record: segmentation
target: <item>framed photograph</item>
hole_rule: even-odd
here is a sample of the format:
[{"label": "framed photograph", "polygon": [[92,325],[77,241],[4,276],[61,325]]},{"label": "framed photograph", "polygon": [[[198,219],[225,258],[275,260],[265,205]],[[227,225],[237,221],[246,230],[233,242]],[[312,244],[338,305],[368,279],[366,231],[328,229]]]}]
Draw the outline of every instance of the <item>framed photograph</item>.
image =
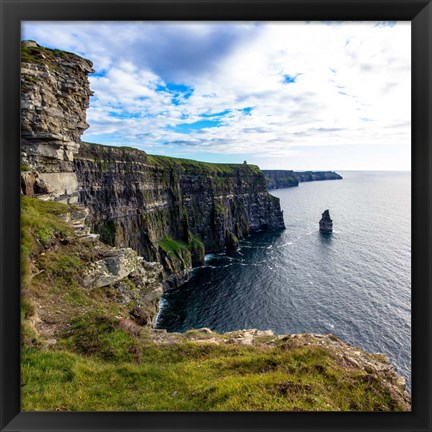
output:
[{"label": "framed photograph", "polygon": [[428,1],[235,1],[13,1],[2,0],[1,253],[1,431],[62,430],[254,430],[362,430],[426,431],[431,429],[430,287],[431,209],[432,4]]}]

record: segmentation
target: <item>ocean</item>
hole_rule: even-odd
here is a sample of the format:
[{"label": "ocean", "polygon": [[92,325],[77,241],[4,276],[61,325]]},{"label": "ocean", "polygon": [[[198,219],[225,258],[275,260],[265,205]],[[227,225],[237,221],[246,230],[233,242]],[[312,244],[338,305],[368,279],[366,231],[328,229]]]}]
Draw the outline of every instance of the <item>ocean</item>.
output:
[{"label": "ocean", "polygon": [[[250,328],[269,329],[278,334],[293,333],[332,333],[345,342],[361,347],[368,351],[387,354],[397,369],[405,378],[410,390],[411,370],[411,172],[339,172],[344,179],[340,180],[300,183],[299,187],[274,190],[269,192],[280,198],[286,229],[277,233],[259,232],[241,242],[240,250],[230,255],[220,254],[206,256],[206,266],[195,269],[190,280],[178,289],[163,295],[156,326],[170,331],[183,332],[192,328],[208,327],[219,332]],[[320,234],[318,221],[327,208],[333,220],[333,233],[329,235]]]}]

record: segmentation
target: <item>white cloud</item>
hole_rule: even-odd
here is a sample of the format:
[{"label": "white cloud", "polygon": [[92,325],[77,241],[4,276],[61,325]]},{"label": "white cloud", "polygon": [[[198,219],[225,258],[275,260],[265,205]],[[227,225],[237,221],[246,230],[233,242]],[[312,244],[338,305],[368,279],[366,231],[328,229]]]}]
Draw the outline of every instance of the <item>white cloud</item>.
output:
[{"label": "white cloud", "polygon": [[[24,24],[24,37],[37,40],[40,44],[76,52],[93,61],[95,69],[103,74],[91,77],[91,86],[95,94],[88,112],[89,129],[82,139],[137,146],[144,149],[176,155],[208,152],[224,154],[253,155],[254,160],[276,167],[294,155],[298,164],[306,164],[312,149],[338,146],[340,168],[354,166],[352,149],[365,145],[373,158],[373,149],[382,154],[382,146],[388,146],[393,166],[410,168],[410,108],[411,102],[410,23],[400,23],[390,26],[368,22],[360,23],[229,23],[41,23]],[[185,123],[189,124],[205,119],[209,120],[220,119],[220,125],[181,133],[174,126]],[[173,92],[159,90],[170,82],[186,85],[193,89],[193,93],[173,102]],[[210,118],[201,115],[226,111],[226,115]],[[295,82],[283,83],[286,75],[295,78]],[[383,168],[391,168],[386,162],[382,160]],[[366,159],[363,168],[371,167]],[[251,106],[250,113],[242,111]]]}]

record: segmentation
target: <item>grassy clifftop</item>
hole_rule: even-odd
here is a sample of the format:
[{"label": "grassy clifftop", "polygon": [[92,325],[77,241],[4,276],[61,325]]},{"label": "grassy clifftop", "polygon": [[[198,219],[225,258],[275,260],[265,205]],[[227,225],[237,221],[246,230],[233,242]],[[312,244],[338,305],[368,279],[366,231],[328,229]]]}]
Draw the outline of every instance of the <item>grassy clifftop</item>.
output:
[{"label": "grassy clifftop", "polygon": [[[59,60],[63,61],[68,58],[74,60],[82,61],[83,59],[75,54],[65,51],[57,49],[52,49],[39,46],[36,42],[32,41],[21,41],[21,62],[47,66],[57,70]],[[86,62],[90,63],[87,59]]]},{"label": "grassy clifftop", "polygon": [[170,157],[158,155],[148,155],[148,161],[156,166],[170,169],[197,172],[202,172],[218,174],[233,174],[238,172],[244,174],[250,173],[253,174],[262,174],[258,166],[254,165],[242,164],[209,163],[194,160]]},{"label": "grassy clifftop", "polygon": [[132,147],[124,146],[109,146],[93,143],[83,142],[81,146],[80,152],[82,156],[90,156],[94,158],[118,158],[122,160],[127,160],[129,156],[135,160],[158,168],[180,172],[192,172],[198,174],[202,173],[213,174],[253,174],[263,175],[258,166],[246,164],[222,163],[216,163],[204,162],[188,159],[164,156],[160,155],[151,155],[141,150]]},{"label": "grassy clifftop", "polygon": [[[22,258],[24,271],[22,293],[22,410],[91,411],[95,410],[118,411],[146,410],[163,411],[342,411],[401,411],[410,409],[410,402],[397,375],[383,356],[369,354],[344,344],[333,336],[305,335],[291,335],[279,336],[254,330],[218,334],[206,329],[194,330],[184,334],[167,333],[140,325],[129,316],[127,304],[118,301],[116,289],[128,287],[133,291],[139,289],[126,277],[123,285],[89,289],[83,282],[83,273],[107,247],[100,243],[92,244],[78,241],[66,215],[74,210],[64,205],[23,197],[22,210]],[[176,253],[178,245],[166,241],[165,247]]]},{"label": "grassy clifftop", "polygon": [[[374,374],[346,367],[329,348],[312,345],[295,348],[283,339],[273,346],[268,345],[271,339],[265,336],[248,346],[232,343],[217,344],[202,337],[196,337],[192,332],[167,345],[162,345],[142,339],[141,345],[143,349],[140,357],[129,361],[123,359],[128,344],[123,341],[123,347],[116,350],[118,357],[103,358],[106,353],[101,351],[90,354],[77,354],[70,350],[42,351],[34,349],[25,349],[23,363],[23,398],[25,410],[84,410],[227,411],[396,411],[409,409],[406,401],[392,393],[383,381]],[[114,345],[114,337],[105,339],[102,343]],[[222,340],[225,336],[215,335]]]}]

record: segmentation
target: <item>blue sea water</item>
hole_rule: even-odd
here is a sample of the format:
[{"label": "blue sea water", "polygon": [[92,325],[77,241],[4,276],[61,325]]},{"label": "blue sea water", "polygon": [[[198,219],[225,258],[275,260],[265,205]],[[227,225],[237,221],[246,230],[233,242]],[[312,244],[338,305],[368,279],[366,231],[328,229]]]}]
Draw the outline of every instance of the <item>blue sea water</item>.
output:
[{"label": "blue sea water", "polygon": [[[302,183],[297,187],[275,190],[270,193],[280,198],[287,230],[276,233],[259,232],[242,242],[240,250],[229,256],[223,254],[207,256],[205,266],[195,270],[191,279],[183,287],[163,295],[157,327],[182,332],[192,328],[207,327],[222,332],[247,328],[270,329],[278,334],[311,332],[335,334],[344,341],[372,352],[386,353],[400,373],[405,377],[410,389],[411,369],[411,174],[407,172],[341,172],[343,180]],[[330,209],[334,232],[330,235],[320,235],[318,223],[325,208]]]}]

